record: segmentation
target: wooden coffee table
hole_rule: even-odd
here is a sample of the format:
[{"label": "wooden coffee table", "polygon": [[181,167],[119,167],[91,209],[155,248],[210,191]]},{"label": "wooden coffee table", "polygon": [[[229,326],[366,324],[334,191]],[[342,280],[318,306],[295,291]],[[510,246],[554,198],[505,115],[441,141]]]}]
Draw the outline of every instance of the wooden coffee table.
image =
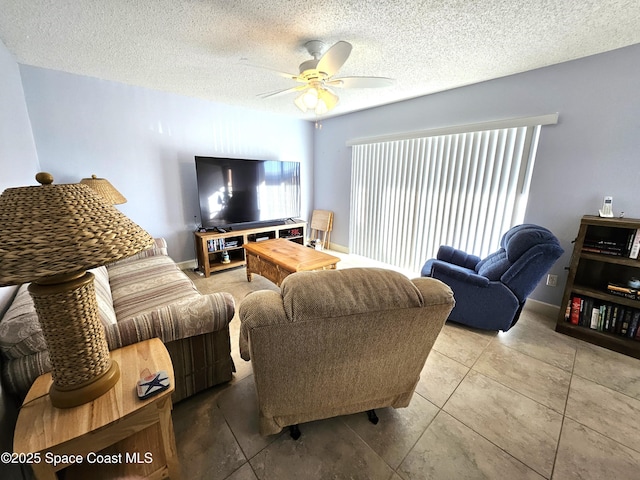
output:
[{"label": "wooden coffee table", "polygon": [[289,274],[301,271],[306,271],[330,269],[335,269],[339,258],[329,254],[304,246],[292,241],[280,238],[245,244],[247,281],[251,281],[253,273],[260,275],[280,286],[282,282]]}]

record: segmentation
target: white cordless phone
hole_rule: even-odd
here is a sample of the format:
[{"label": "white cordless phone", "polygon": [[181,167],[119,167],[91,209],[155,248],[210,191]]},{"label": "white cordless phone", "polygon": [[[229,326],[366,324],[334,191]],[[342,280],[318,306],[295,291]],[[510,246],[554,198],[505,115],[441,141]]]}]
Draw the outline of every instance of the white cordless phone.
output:
[{"label": "white cordless phone", "polygon": [[612,204],[612,197],[610,196],[606,196],[605,195],[604,200],[603,208],[599,210],[599,213],[600,217],[607,217],[609,218],[615,216],[613,215]]}]

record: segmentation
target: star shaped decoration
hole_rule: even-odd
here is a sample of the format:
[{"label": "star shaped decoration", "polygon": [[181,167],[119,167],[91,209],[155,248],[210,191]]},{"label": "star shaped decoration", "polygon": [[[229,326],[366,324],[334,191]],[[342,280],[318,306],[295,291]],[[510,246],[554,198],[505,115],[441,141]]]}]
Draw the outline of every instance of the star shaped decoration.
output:
[{"label": "star shaped decoration", "polygon": [[141,395],[146,396],[158,390],[167,388],[169,386],[168,381],[168,376],[166,372],[160,371],[154,375],[149,381],[139,383],[140,387],[147,387],[145,391]]}]

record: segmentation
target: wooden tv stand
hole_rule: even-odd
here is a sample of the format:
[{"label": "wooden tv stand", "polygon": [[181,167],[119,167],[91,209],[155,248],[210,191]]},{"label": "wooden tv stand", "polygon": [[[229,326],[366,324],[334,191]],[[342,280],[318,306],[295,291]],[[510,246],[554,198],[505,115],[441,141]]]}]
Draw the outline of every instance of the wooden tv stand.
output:
[{"label": "wooden tv stand", "polygon": [[[209,277],[211,273],[246,265],[245,252],[243,246],[247,243],[276,238],[284,238],[295,242],[304,245],[306,222],[298,221],[279,225],[233,230],[222,233],[213,231],[195,232],[195,247],[197,254],[198,270],[204,273],[205,277]],[[222,263],[222,254],[227,251],[229,258],[229,263]]]}]

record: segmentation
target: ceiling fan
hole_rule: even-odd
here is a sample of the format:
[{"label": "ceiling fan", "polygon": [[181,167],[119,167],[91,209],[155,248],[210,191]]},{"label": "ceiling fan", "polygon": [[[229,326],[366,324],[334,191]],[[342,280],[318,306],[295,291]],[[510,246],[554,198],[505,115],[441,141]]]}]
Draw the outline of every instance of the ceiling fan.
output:
[{"label": "ceiling fan", "polygon": [[302,92],[294,99],[294,104],[303,112],[310,110],[319,115],[326,113],[337,105],[339,98],[332,90],[332,88],[374,88],[390,86],[394,83],[393,79],[382,77],[359,76],[339,77],[333,77],[347,60],[352,50],[352,45],[345,41],[340,41],[331,46],[324,54],[320,53],[324,50],[325,45],[322,41],[312,40],[305,44],[306,49],[313,58],[302,63],[299,67],[299,74],[279,73],[285,77],[303,84],[301,85],[261,95],[262,99],[296,92]]}]

